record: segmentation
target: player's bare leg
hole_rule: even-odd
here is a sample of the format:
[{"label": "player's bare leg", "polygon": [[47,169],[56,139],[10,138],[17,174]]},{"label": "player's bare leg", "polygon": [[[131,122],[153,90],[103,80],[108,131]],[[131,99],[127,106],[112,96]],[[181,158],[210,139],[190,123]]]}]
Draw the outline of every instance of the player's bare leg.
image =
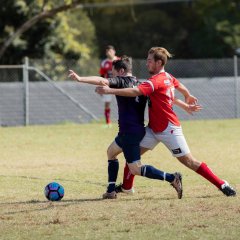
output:
[{"label": "player's bare leg", "polygon": [[234,196],[236,195],[236,191],[224,180],[220,179],[217,175],[216,176],[213,172],[207,165],[206,163],[202,162],[200,162],[193,157],[191,153],[189,153],[184,156],[180,157],[177,157],[177,158],[180,162],[186,166],[199,174],[213,184],[221,191],[227,196]]},{"label": "player's bare leg", "polygon": [[[132,174],[129,168],[127,163],[126,162],[124,169],[123,179],[123,183],[121,183],[115,187],[117,192],[121,192],[129,194],[133,194],[135,191],[133,186],[135,175]],[[141,147],[141,155],[142,155],[149,150],[149,149]]]},{"label": "player's bare leg", "polygon": [[[121,192],[129,194],[133,194],[135,191],[133,186],[135,175],[133,175],[129,169],[128,165],[126,162],[124,169],[123,178],[123,182],[116,186],[116,190],[117,192]],[[150,149],[141,147],[141,155],[142,155]]]}]

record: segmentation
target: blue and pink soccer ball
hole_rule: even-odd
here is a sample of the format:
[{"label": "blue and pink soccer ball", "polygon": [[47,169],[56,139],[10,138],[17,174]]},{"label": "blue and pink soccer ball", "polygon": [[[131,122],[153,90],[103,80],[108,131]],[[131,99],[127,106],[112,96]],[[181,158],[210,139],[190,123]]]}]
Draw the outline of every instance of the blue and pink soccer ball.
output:
[{"label": "blue and pink soccer ball", "polygon": [[56,182],[52,182],[50,183],[45,187],[44,192],[45,195],[48,200],[53,201],[59,201],[63,198],[64,194],[64,190],[63,186]]}]

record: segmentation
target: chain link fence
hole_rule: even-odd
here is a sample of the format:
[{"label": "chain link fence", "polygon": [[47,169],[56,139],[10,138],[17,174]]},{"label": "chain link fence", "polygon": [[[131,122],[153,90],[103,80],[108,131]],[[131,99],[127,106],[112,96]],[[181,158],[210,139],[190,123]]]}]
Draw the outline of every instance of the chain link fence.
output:
[{"label": "chain link fence", "polygon": [[[82,123],[94,121],[104,121],[104,105],[100,96],[94,92],[95,87],[90,85],[73,82],[68,79],[68,70],[73,69],[81,75],[98,75],[98,71],[100,63],[100,59],[92,59],[88,61],[79,61],[67,60],[59,62],[51,62],[40,60],[34,60],[26,61],[23,65],[9,66],[0,66],[0,124],[3,126],[10,126],[34,124],[54,124],[66,122],[71,122]],[[166,66],[166,70],[177,78],[199,99],[199,103],[205,108],[200,112],[190,116],[182,110],[174,106],[174,108],[181,120],[196,119],[210,119],[239,118],[240,114],[240,78],[238,75],[240,71],[240,61],[236,56],[231,59],[209,59],[187,60],[170,60]],[[133,62],[133,72],[138,78],[143,80],[149,77],[146,67],[146,61],[141,59],[135,59]],[[115,98],[112,99],[111,110],[112,120],[117,122],[117,107]]]}]

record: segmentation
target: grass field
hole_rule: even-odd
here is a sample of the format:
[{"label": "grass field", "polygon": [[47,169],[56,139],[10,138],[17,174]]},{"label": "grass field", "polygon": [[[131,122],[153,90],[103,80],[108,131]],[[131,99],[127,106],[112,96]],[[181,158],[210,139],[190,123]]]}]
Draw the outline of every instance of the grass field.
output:
[{"label": "grass field", "polygon": [[[151,164],[163,170],[170,172],[180,171],[183,175],[184,193],[183,199],[178,200],[174,189],[165,182],[136,177],[135,186],[136,193],[132,196],[119,194],[117,200],[102,200],[101,195],[106,191],[107,170],[106,148],[113,139],[117,131],[116,124],[110,129],[105,129],[98,123],[83,125],[69,124],[65,125],[0,128],[0,150],[1,154],[0,165],[0,238],[4,240],[15,239],[39,240],[46,239],[113,239],[186,239],[193,240],[198,239],[227,240],[240,238],[240,205],[239,196],[227,198],[211,184],[198,175],[177,162],[162,145],[143,156],[143,162]],[[192,152],[196,158],[207,163],[217,175],[227,180],[239,191],[240,187],[240,119],[236,120],[200,121],[187,121],[182,123],[184,132]],[[50,202],[45,199],[43,192],[45,185],[52,181],[57,181],[65,187],[65,195],[61,202]],[[122,176],[124,161],[122,154],[120,159],[120,169],[118,182],[122,181]]]}]

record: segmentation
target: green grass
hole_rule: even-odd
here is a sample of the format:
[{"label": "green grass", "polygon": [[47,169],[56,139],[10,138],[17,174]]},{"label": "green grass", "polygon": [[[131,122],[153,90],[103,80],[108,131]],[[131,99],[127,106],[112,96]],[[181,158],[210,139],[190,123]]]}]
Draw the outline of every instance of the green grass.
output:
[{"label": "green grass", "polygon": [[[186,239],[193,240],[239,239],[240,213],[239,197],[231,198],[226,197],[212,185],[200,176],[183,166],[160,144],[152,151],[143,156],[143,162],[151,164],[163,170],[170,172],[181,171],[183,175],[184,195],[182,200],[178,200],[174,189],[170,187],[168,183],[139,177],[135,177],[135,188],[136,192],[133,196],[119,194],[117,200],[101,200],[101,195],[106,191],[107,172],[106,148],[114,138],[118,128],[115,124],[112,129],[105,129],[98,123],[82,125],[69,124],[65,125],[0,128],[0,190],[0,239],[7,240],[11,239],[18,240],[27,239],[31,240],[50,239],[169,239]],[[229,181],[236,189],[240,189],[239,171],[240,167],[240,119],[236,120],[200,121],[187,121],[182,123],[185,135],[193,155],[198,159],[207,163],[218,176]],[[50,202],[45,199],[43,192],[45,185],[52,181],[57,181],[65,187],[65,195],[61,202]],[[122,181],[124,158],[120,155],[120,169],[118,182]]]}]

